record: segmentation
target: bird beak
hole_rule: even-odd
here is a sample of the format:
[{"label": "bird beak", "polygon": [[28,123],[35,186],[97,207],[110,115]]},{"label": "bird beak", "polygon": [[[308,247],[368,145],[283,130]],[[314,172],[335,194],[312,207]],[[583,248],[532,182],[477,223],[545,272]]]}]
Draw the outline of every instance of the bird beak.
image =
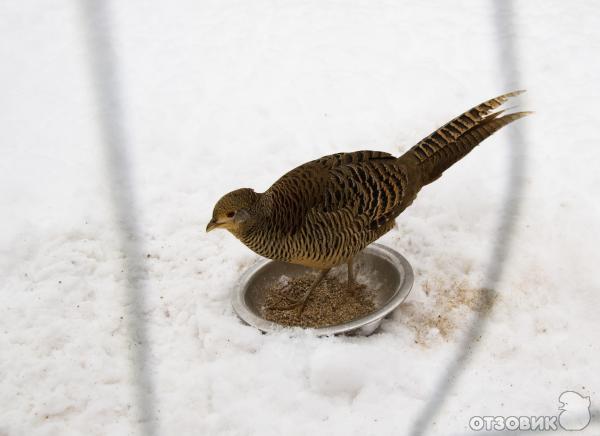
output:
[{"label": "bird beak", "polygon": [[206,228],[206,231],[207,233],[214,229],[218,227],[220,225],[213,219],[211,219],[211,220],[208,224]]}]

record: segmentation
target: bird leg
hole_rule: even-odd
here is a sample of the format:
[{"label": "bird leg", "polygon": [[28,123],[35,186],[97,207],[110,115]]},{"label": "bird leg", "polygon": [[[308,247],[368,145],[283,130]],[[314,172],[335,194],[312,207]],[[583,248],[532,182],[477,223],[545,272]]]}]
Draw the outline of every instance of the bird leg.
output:
[{"label": "bird leg", "polygon": [[350,258],[347,262],[347,270],[348,274],[347,285],[348,289],[352,289],[355,285],[356,284],[355,279],[353,267],[353,258]]},{"label": "bird leg", "polygon": [[325,277],[330,270],[330,268],[321,270],[318,276],[304,295],[287,306],[279,306],[271,305],[268,309],[287,310],[300,306],[299,314],[302,314],[306,303],[310,294],[320,283]]}]

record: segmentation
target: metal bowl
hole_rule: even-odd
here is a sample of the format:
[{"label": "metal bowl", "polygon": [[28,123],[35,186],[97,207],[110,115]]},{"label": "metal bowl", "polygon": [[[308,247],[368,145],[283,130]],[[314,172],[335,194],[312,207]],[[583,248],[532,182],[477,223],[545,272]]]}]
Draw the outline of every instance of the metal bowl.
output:
[{"label": "metal bowl", "polygon": [[[378,244],[371,244],[355,257],[356,280],[360,283],[367,283],[374,292],[373,298],[375,305],[374,311],[360,318],[341,324],[319,328],[310,329],[318,335],[331,335],[345,333],[369,335],[378,328],[385,316],[397,308],[408,295],[413,285],[414,277],[411,266],[402,255],[388,247]],[[279,281],[282,276],[293,278],[307,275],[315,272],[311,268],[264,259],[249,268],[241,277],[239,285],[232,296],[232,305],[238,316],[248,324],[264,332],[280,331],[285,328],[291,328],[264,319],[260,313],[265,300],[265,290]],[[346,273],[343,265],[335,268],[329,273],[333,275]]]}]

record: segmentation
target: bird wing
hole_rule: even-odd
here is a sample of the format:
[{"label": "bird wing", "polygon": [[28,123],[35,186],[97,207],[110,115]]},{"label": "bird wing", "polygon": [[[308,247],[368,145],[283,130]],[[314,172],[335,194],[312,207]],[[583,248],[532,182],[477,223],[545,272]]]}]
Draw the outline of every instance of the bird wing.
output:
[{"label": "bird wing", "polygon": [[332,154],[304,164],[290,171],[273,184],[265,194],[272,206],[271,213],[277,227],[287,233],[294,233],[303,225],[310,214],[330,214],[351,219],[356,230],[375,230],[391,220],[407,206],[402,207],[407,180],[398,163],[398,159],[389,153],[374,151],[359,151],[357,152]]}]

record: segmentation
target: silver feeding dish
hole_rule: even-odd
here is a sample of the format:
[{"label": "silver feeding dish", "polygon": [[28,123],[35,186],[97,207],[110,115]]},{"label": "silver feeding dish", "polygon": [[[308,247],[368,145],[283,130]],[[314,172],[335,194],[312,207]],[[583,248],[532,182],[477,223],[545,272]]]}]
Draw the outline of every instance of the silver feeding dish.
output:
[{"label": "silver feeding dish", "polygon": [[[332,335],[344,333],[351,333],[363,335],[370,335],[377,329],[385,317],[400,305],[408,295],[413,285],[414,277],[412,268],[406,259],[396,251],[379,244],[371,244],[354,258],[357,282],[367,284],[373,291],[374,311],[360,318],[342,324],[310,329],[317,335]],[[284,326],[265,319],[261,316],[261,309],[265,300],[265,290],[277,283],[283,275],[293,279],[315,272],[308,267],[263,259],[246,270],[232,296],[232,305],[238,316],[248,324],[264,332],[273,332],[292,327]],[[345,276],[346,266],[340,266],[331,270],[330,274]]]}]

